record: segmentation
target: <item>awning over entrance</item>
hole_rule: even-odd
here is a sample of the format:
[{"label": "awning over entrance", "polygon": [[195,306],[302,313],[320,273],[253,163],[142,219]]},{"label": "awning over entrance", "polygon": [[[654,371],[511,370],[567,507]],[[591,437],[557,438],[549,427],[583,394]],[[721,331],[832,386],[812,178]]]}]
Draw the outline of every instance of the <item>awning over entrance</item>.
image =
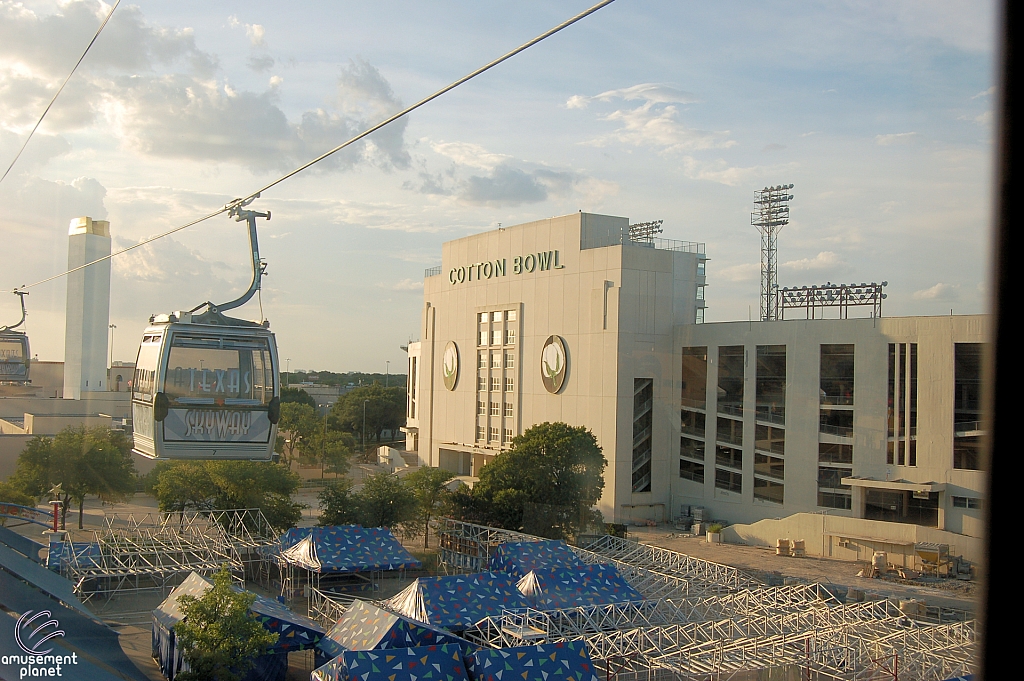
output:
[{"label": "awning over entrance", "polygon": [[925,492],[929,493],[945,491],[946,483],[936,482],[913,482],[901,479],[893,480],[880,480],[869,477],[850,476],[841,478],[841,484],[845,485],[895,491]]}]

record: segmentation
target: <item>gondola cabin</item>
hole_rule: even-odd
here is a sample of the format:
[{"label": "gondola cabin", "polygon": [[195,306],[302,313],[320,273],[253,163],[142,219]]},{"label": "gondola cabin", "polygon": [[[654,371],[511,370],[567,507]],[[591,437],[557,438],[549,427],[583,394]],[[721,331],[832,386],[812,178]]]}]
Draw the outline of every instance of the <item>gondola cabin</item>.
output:
[{"label": "gondola cabin", "polygon": [[27,334],[17,331],[0,329],[0,382],[25,383],[29,381],[30,358],[29,340]]},{"label": "gondola cabin", "polygon": [[132,412],[134,424],[134,453],[153,459],[231,460],[236,459],[268,461],[272,458],[280,412],[279,366],[275,338],[266,325],[230,320],[241,325],[224,325],[225,316],[207,314],[194,317],[188,312],[153,317],[141,341],[132,387]]}]

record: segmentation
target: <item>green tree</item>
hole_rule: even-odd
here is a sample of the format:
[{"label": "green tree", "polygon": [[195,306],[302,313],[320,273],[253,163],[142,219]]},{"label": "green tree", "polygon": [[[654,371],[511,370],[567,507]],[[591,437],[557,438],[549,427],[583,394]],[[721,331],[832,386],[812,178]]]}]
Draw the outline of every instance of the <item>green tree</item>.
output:
[{"label": "green tree", "polygon": [[493,524],[509,529],[520,530],[524,528],[524,509],[534,507],[543,509],[546,527],[534,530],[555,538],[572,537],[588,525],[599,520],[599,513],[593,509],[603,492],[606,461],[594,435],[587,428],[547,422],[532,427],[512,440],[512,449],[501,454],[481,470],[480,479],[471,492],[453,495],[456,514],[466,519]]},{"label": "green tree", "polygon": [[314,408],[318,407],[315,399],[304,390],[300,388],[295,388],[285,387],[281,389],[280,397],[282,405],[292,403],[303,404]]},{"label": "green tree", "polygon": [[136,480],[136,470],[132,459],[130,442],[124,433],[101,427],[89,429],[69,426],[52,437],[38,436],[29,441],[19,458],[16,470],[11,480],[13,485],[28,495],[38,498],[48,496],[53,485],[61,484],[61,528],[66,527],[66,514],[72,502],[78,505],[80,530],[83,526],[84,499],[90,494],[98,496],[102,501],[110,503],[124,501],[130,498],[134,492]]},{"label": "green tree", "polygon": [[351,484],[346,481],[329,486],[319,495],[321,510],[320,525],[358,524],[368,527],[385,527],[391,529],[408,522],[416,517],[418,505],[415,492],[394,474],[380,473],[367,479],[358,492],[353,492]]},{"label": "green tree", "polygon": [[341,428],[352,433],[361,441],[363,430],[364,406],[365,402],[365,430],[367,440],[374,439],[379,443],[384,430],[396,430],[405,423],[406,399],[406,391],[404,387],[383,387],[379,382],[374,384],[357,388],[342,396],[332,409],[331,414],[337,421]]},{"label": "green tree", "polygon": [[271,525],[276,528],[292,527],[301,517],[302,505],[291,501],[291,495],[298,489],[299,476],[280,463],[241,461],[173,461],[162,465],[154,489],[161,511],[200,511],[257,508],[261,510]]},{"label": "green tree", "polygon": [[281,416],[278,426],[279,435],[275,444],[275,451],[280,454],[284,464],[289,465],[298,456],[315,456],[315,450],[311,450],[312,441],[316,434],[322,431],[323,420],[316,414],[315,406],[296,402],[281,404]]},{"label": "green tree", "polygon": [[260,622],[251,615],[249,609],[257,598],[254,593],[234,590],[227,567],[223,567],[214,576],[214,586],[199,598],[183,594],[177,599],[184,617],[174,628],[183,656],[189,667],[188,671],[180,672],[175,678],[181,681],[240,681],[254,664],[253,658],[263,654],[278,640],[278,634],[266,631]]},{"label": "green tree", "polygon": [[321,463],[322,477],[325,470],[336,475],[344,475],[349,469],[353,451],[356,447],[355,439],[351,434],[329,429],[324,433],[318,433],[311,437],[308,446],[316,458]]},{"label": "green tree", "polygon": [[429,548],[429,527],[431,519],[440,513],[451,494],[446,486],[455,476],[453,472],[444,469],[429,467],[422,467],[404,478],[405,485],[412,491],[417,503],[415,517],[407,524],[417,535],[421,529],[424,537],[424,548]]},{"label": "green tree", "polygon": [[362,520],[360,513],[358,496],[352,492],[352,484],[347,480],[343,479],[328,485],[318,494],[321,511],[318,525],[325,526],[360,524]]}]

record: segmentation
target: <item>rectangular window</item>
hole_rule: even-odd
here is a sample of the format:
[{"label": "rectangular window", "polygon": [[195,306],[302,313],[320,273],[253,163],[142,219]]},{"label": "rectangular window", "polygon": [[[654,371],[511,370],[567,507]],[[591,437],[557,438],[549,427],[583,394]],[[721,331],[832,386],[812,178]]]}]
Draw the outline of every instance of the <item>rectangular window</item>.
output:
[{"label": "rectangular window", "polygon": [[500,346],[501,342],[502,334],[500,328],[492,330],[491,339],[491,344],[496,346]]},{"label": "rectangular window", "polygon": [[916,466],[917,462],[916,452],[918,388],[918,343],[893,343],[888,345],[888,359],[887,432],[890,440],[887,444],[887,463],[891,465]]},{"label": "rectangular window", "polygon": [[852,510],[852,496],[848,494],[827,492],[819,491],[817,497],[817,504],[819,507]]},{"label": "rectangular window", "polygon": [[846,409],[826,409],[824,408],[820,410],[819,428],[820,433],[849,438],[853,438],[853,411]]},{"label": "rectangular window", "polygon": [[781,483],[754,477],[753,493],[754,499],[780,504],[784,504],[784,485]]},{"label": "rectangular window", "polygon": [[513,310],[510,310],[505,313],[507,321],[516,321],[517,317],[517,312]]},{"label": "rectangular window", "polygon": [[490,387],[491,391],[500,392],[501,388],[501,378],[496,376],[492,376],[490,380]]},{"label": "rectangular window", "polygon": [[488,338],[488,332],[485,330],[479,332],[479,336],[478,345],[481,346],[486,346]]},{"label": "rectangular window", "polygon": [[492,315],[492,321],[495,322],[501,322],[502,320],[502,312],[500,311],[495,311]]},{"label": "rectangular window", "polygon": [[513,432],[511,428],[504,428],[504,441],[506,444],[511,442],[513,438]]},{"label": "rectangular window", "polygon": [[819,463],[841,463],[852,464],[853,456],[853,446],[848,444],[828,443],[819,443]]},{"label": "rectangular window", "polygon": [[843,477],[848,477],[852,475],[852,468],[831,467],[819,466],[818,473],[818,483],[819,489],[825,489],[831,491],[842,490],[847,491],[851,489],[849,485],[843,485],[841,481]]},{"label": "rectangular window", "polygon": [[755,448],[779,454],[785,454],[785,430],[781,428],[757,424],[755,430]]},{"label": "rectangular window", "polygon": [[500,414],[501,402],[490,402],[490,416],[499,416]]},{"label": "rectangular window", "polygon": [[502,357],[501,353],[493,353],[491,357],[491,369],[500,369],[502,364]]},{"label": "rectangular window", "polygon": [[478,376],[477,379],[477,387],[478,391],[487,391],[487,381],[486,377]]},{"label": "rectangular window", "polygon": [[490,442],[499,442],[499,427],[490,427]]},{"label": "rectangular window", "polygon": [[681,437],[680,448],[680,455],[692,459],[703,461],[705,457],[705,444],[702,440],[697,440],[685,437]]},{"label": "rectangular window", "polygon": [[956,343],[954,347],[954,426],[953,467],[957,469],[980,470],[981,456],[981,428],[982,370],[984,345],[979,343]]},{"label": "rectangular window", "polygon": [[757,346],[756,381],[756,416],[758,420],[785,425],[786,377],[786,345],[768,345],[766,346]]},{"label": "rectangular window", "polygon": [[514,353],[505,353],[504,357],[505,359],[505,368],[510,369],[514,368],[515,364],[515,357]]},{"label": "rectangular window", "polygon": [[488,313],[484,312],[478,315],[478,319],[479,323],[483,324],[487,322],[488,320]]},{"label": "rectangular window", "polygon": [[486,403],[481,400],[477,400],[477,415],[486,415]]},{"label": "rectangular window", "polygon": [[717,409],[719,413],[743,416],[743,393],[745,352],[743,346],[724,346],[719,348],[718,387],[718,404]]},{"label": "rectangular window", "polygon": [[682,432],[703,437],[705,434],[705,414],[686,410],[681,411]]},{"label": "rectangular window", "polygon": [[738,469],[742,469],[742,450],[732,448],[720,445],[716,445],[716,462],[718,465],[727,466]]},{"label": "rectangular window", "polygon": [[754,470],[755,474],[777,479],[781,480],[785,478],[785,465],[783,459],[766,455],[764,454],[754,453]]},{"label": "rectangular window", "polygon": [[486,361],[487,353],[478,353],[478,369],[485,369],[487,365],[486,366]]},{"label": "rectangular window", "polygon": [[682,352],[682,386],[681,403],[683,407],[692,407],[700,409],[706,409],[707,377],[707,347],[683,347]]},{"label": "rectangular window", "polygon": [[981,509],[981,499],[968,497],[954,496],[952,498],[952,507],[974,509]]},{"label": "rectangular window", "polygon": [[821,404],[834,405],[854,405],[854,344],[821,344],[820,349],[820,398]]},{"label": "rectangular window", "polygon": [[510,402],[504,402],[504,417],[513,417],[513,404]]},{"label": "rectangular window", "polygon": [[228,405],[253,406],[269,403],[273,397],[273,373],[270,367],[270,349],[266,338],[243,339],[236,337],[223,338],[203,335],[199,332],[187,335],[180,332],[173,335],[163,385],[156,388],[169,399],[171,407],[183,406],[191,409],[214,405],[218,401]]},{"label": "rectangular window", "polygon": [[652,378],[634,378],[633,438],[631,488],[633,492],[651,492],[651,484],[653,380]]},{"label": "rectangular window", "polygon": [[515,345],[515,330],[511,328],[506,330],[506,345]]},{"label": "rectangular window", "polygon": [[510,393],[514,391],[514,377],[505,377],[505,392]]},{"label": "rectangular window", "polygon": [[486,431],[484,426],[477,426],[477,432],[476,437],[477,441],[484,441],[485,439]]},{"label": "rectangular window", "polygon": [[682,459],[680,463],[679,473],[681,478],[691,480],[700,483],[704,483],[704,464],[698,463]]},{"label": "rectangular window", "polygon": [[742,493],[742,473],[731,471],[719,468],[715,468],[715,486],[716,488],[732,492]]},{"label": "rectangular window", "polygon": [[719,416],[717,419],[717,432],[716,436],[719,441],[742,446],[743,442],[743,422],[736,420]]}]

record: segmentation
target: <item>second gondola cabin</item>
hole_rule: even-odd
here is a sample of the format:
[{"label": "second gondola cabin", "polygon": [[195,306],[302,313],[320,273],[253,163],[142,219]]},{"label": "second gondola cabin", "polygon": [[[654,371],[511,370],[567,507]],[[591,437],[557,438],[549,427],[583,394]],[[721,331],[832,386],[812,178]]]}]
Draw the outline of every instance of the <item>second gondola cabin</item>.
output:
[{"label": "second gondola cabin", "polygon": [[236,459],[268,461],[272,459],[280,410],[280,385],[276,342],[267,324],[246,323],[225,325],[223,316],[208,312],[194,317],[187,311],[153,317],[142,338],[132,386],[132,412],[134,428],[134,452],[155,459],[229,460]]}]

